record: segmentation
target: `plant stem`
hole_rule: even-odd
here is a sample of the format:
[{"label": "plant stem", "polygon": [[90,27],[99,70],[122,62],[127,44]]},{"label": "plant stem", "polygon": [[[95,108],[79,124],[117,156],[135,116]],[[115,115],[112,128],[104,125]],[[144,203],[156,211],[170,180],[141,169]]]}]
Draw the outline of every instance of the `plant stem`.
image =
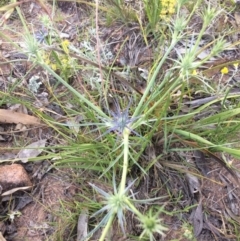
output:
[{"label": "plant stem", "polygon": [[191,133],[190,132],[177,129],[174,129],[174,133],[176,133],[190,139],[198,142],[207,146],[207,148],[213,148],[218,151],[224,151],[230,154],[237,156],[239,159],[240,155],[240,151],[238,149],[234,149],[226,147],[225,147],[222,145],[217,145],[213,143],[198,135]]},{"label": "plant stem", "polygon": [[96,106],[87,99],[81,94],[77,91],[65,81],[57,74],[47,65],[43,63],[40,63],[41,66],[45,69],[51,74],[60,82],[73,93],[78,97],[93,110],[100,115],[99,116],[106,118],[109,118],[100,108]]},{"label": "plant stem", "polygon": [[122,194],[124,194],[125,187],[126,185],[126,181],[128,166],[128,161],[129,145],[129,138],[130,130],[128,128],[124,128],[123,135],[123,140],[124,152],[123,169],[122,173],[122,177],[120,185],[119,193]]},{"label": "plant stem", "polygon": [[[126,184],[126,180],[128,167],[128,162],[129,144],[129,136],[131,131],[127,128],[124,128],[123,133],[123,137],[124,155],[123,166],[122,177],[120,185],[119,192],[117,192],[121,195],[125,195],[124,193]],[[112,213],[106,225],[103,230],[100,238],[99,241],[104,241],[105,238],[107,234],[115,216],[115,213]]]},{"label": "plant stem", "polygon": [[158,64],[156,68],[151,77],[146,89],[138,105],[133,114],[133,117],[139,116],[142,107],[144,102],[148,95],[150,91],[153,86],[160,69],[165,61],[167,57],[172,50],[176,43],[177,43],[177,39],[176,41],[172,41],[171,45],[170,46],[167,50],[166,52],[159,63]]},{"label": "plant stem", "polygon": [[141,213],[131,202],[129,199],[126,199],[125,202],[128,206],[131,211],[138,216],[139,219],[142,220],[144,219],[144,215],[142,214]]},{"label": "plant stem", "polygon": [[115,216],[115,214],[112,214],[109,219],[106,225],[103,230],[100,238],[99,241],[104,241],[105,238],[110,228],[112,223]]}]

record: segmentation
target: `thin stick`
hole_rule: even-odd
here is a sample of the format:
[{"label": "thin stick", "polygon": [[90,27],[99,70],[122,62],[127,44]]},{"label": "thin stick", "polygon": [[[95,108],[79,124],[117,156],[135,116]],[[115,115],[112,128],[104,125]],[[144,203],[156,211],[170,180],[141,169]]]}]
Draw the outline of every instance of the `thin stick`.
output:
[{"label": "thin stick", "polygon": [[102,68],[100,52],[101,48],[100,43],[99,33],[98,18],[99,1],[97,0],[96,1],[96,11],[95,15],[96,15],[95,19],[96,31],[96,46],[97,50],[96,48],[97,54],[98,64],[100,75],[101,80],[102,88],[104,88],[104,82]]}]

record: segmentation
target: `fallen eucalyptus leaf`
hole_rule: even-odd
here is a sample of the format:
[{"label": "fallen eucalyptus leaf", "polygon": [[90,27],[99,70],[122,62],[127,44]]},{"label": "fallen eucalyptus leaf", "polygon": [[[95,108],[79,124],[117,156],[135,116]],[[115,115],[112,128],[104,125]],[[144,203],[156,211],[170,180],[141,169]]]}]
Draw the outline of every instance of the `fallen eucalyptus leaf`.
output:
[{"label": "fallen eucalyptus leaf", "polygon": [[24,187],[20,187],[14,188],[5,192],[0,195],[2,196],[7,196],[21,190],[27,190],[33,187],[31,186],[28,186]]},{"label": "fallen eucalyptus leaf", "polygon": [[36,142],[32,143],[29,145],[25,147],[26,148],[22,150],[17,154],[18,158],[24,163],[28,162],[29,158],[33,158],[38,156],[42,152],[44,147],[45,147],[47,139],[43,139]]},{"label": "fallen eucalyptus leaf", "polygon": [[203,227],[203,215],[202,206],[202,202],[200,201],[197,207],[193,212],[194,212],[193,219],[194,235],[196,237],[198,237],[202,231]]},{"label": "fallen eucalyptus leaf", "polygon": [[25,114],[17,112],[14,112],[10,110],[0,109],[0,123],[13,123],[17,124],[19,123],[33,125],[40,125],[41,123],[39,119],[33,116],[32,116]]}]

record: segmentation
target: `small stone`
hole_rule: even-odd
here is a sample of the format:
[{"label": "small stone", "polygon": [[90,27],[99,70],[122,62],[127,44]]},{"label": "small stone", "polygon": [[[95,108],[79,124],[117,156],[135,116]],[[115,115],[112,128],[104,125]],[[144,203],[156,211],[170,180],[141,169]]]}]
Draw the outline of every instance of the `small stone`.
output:
[{"label": "small stone", "polygon": [[32,184],[28,176],[28,175],[22,165],[18,164],[14,164],[10,165],[0,166],[0,185],[2,186],[2,190],[3,192],[8,191],[14,188],[30,186],[32,186]]}]

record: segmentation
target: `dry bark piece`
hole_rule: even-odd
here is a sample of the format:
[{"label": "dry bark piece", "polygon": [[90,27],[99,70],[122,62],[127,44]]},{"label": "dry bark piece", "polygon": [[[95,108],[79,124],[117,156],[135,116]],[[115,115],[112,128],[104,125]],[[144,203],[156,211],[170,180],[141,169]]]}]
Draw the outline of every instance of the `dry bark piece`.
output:
[{"label": "dry bark piece", "polygon": [[86,238],[88,233],[88,211],[86,208],[84,211],[83,209],[80,215],[79,214],[77,229],[77,241],[85,240],[83,239]]},{"label": "dry bark piece", "polygon": [[2,186],[3,192],[9,191],[9,190],[21,187],[32,186],[32,184],[24,168],[19,164],[14,164],[10,165],[0,166],[0,185]]},{"label": "dry bark piece", "polygon": [[235,12],[234,15],[237,26],[240,27],[240,13],[239,12]]}]

